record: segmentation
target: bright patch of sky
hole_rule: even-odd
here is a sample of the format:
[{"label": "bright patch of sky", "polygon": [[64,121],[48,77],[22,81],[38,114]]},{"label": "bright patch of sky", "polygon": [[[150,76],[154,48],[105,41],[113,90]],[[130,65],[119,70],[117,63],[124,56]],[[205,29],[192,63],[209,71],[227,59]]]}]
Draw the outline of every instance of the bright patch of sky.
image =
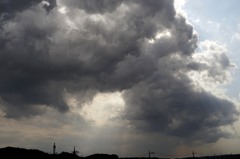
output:
[{"label": "bright patch of sky", "polygon": [[187,0],[182,7],[187,16],[189,21],[193,24],[195,29],[198,33],[199,37],[199,42],[206,41],[204,40],[209,40],[217,42],[227,48],[229,57],[231,62],[235,64],[235,66],[232,72],[233,79],[231,83],[226,87],[226,93],[230,96],[239,100],[240,85],[239,83],[240,77],[239,73],[240,59],[240,44],[239,46],[240,40],[240,10],[239,12],[240,1],[238,0],[206,0]]},{"label": "bright patch of sky", "polygon": [[101,93],[96,95],[91,103],[84,105],[80,112],[80,114],[85,120],[93,122],[98,126],[102,126],[106,124],[111,121],[116,120],[120,115],[124,108],[125,103],[121,96],[121,94],[120,92],[117,92],[113,93]]}]

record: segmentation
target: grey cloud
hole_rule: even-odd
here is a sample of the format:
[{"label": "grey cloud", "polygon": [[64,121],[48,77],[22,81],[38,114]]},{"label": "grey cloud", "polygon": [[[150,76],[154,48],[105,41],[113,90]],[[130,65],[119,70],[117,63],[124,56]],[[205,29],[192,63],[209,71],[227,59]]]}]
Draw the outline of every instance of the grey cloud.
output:
[{"label": "grey cloud", "polygon": [[[1,40],[6,41],[5,45],[2,46],[1,59],[1,72],[0,70],[1,78],[1,98],[8,103],[6,114],[7,117],[11,117],[25,115],[28,113],[31,115],[31,111],[32,105],[57,105],[58,109],[65,112],[68,108],[59,90],[64,88],[59,87],[55,82],[51,82],[50,78],[55,79],[60,78],[56,73],[59,69],[51,65],[49,65],[47,52],[49,48],[49,42],[48,38],[54,31],[54,22],[45,20],[46,13],[42,10],[28,10],[18,15],[10,22],[3,25],[3,29],[1,32]],[[37,114],[38,109],[34,109],[33,114]],[[16,113],[18,109],[20,110],[18,114]],[[26,22],[24,18],[28,18]],[[29,24],[28,20],[32,21]],[[47,25],[43,24],[47,22]]]},{"label": "grey cloud", "polygon": [[42,1],[43,5],[47,12],[51,11],[53,8],[57,7],[57,0],[44,0],[46,1]]},{"label": "grey cloud", "polygon": [[207,65],[202,63],[196,62],[193,62],[189,63],[185,66],[191,70],[201,71],[207,69]]},{"label": "grey cloud", "polygon": [[198,39],[196,35],[196,34],[193,33],[193,27],[187,23],[185,18],[181,16],[177,16],[174,23],[174,31],[173,29],[172,34],[174,34],[176,36],[178,44],[178,47],[181,52],[186,55],[189,55],[193,53],[197,46],[197,43]]},{"label": "grey cloud", "polygon": [[196,71],[200,71],[204,72],[204,81],[224,83],[229,81],[230,77],[230,69],[234,67],[234,65],[230,60],[227,55],[227,49],[213,41],[205,41],[199,44],[202,48],[201,53],[196,53],[193,57],[192,61],[191,62],[187,64],[187,67],[191,69]]},{"label": "grey cloud", "polygon": [[72,8],[76,8],[81,9],[87,12],[88,13],[94,14],[95,13],[99,13],[112,12],[120,5],[121,5],[122,0],[100,0],[102,1],[96,0],[77,0],[79,1],[73,0],[61,0],[60,2],[67,6]]},{"label": "grey cloud", "polygon": [[[0,96],[4,105],[5,117],[12,118],[28,117],[44,113],[45,106],[55,108],[61,112],[67,112],[69,107],[65,99],[67,95],[80,95],[79,103],[90,102],[97,92],[106,92],[123,91],[126,104],[126,111],[122,117],[139,130],[157,132],[184,138],[188,136],[194,140],[198,139],[203,140],[206,133],[210,135],[206,141],[215,141],[221,137],[227,137],[218,127],[231,124],[235,121],[238,113],[234,105],[231,101],[221,99],[205,91],[199,92],[194,89],[191,80],[185,73],[193,70],[198,71],[202,61],[193,61],[191,66],[188,61],[196,49],[197,37],[194,33],[191,25],[187,24],[185,18],[176,14],[173,5],[173,1],[165,0],[111,1],[58,1],[68,6],[68,13],[63,14],[54,9],[48,14],[41,5],[36,5],[21,12],[5,23],[1,24],[0,37],[1,44],[0,63]],[[171,32],[169,37],[154,38],[157,34],[166,31]],[[227,65],[227,59],[223,57],[219,62],[224,66]],[[93,16],[101,15],[99,19],[94,19]],[[155,39],[154,43],[150,43],[149,39]]]},{"label": "grey cloud", "polygon": [[0,8],[1,12],[5,12],[10,13],[8,12],[22,11],[27,8],[31,6],[40,2],[42,1],[40,0],[24,0],[20,1],[16,0],[1,0],[0,3]]},{"label": "grey cloud", "polygon": [[222,132],[218,127],[232,123],[236,120],[239,114],[232,102],[218,98],[206,92],[195,92],[191,87],[191,83],[188,78],[184,76],[179,80],[169,74],[164,74],[160,73],[148,81],[134,86],[132,89],[125,91],[124,96],[125,101],[129,104],[125,112],[125,117],[129,119],[132,125],[139,129],[147,132],[155,131],[159,131],[166,134],[169,134],[183,138],[190,141],[201,140],[201,141],[205,140],[210,142],[214,142],[221,137],[228,137],[229,134]]},{"label": "grey cloud", "polygon": [[[41,2],[43,2],[43,0],[20,0],[22,1],[16,0],[1,0],[0,3],[0,21],[5,20],[7,20],[14,17],[14,16],[17,12],[21,12],[33,6],[37,5]],[[49,11],[56,6],[56,0],[46,0],[44,1],[49,3],[48,4],[44,4],[44,8],[45,7],[47,11]]]}]

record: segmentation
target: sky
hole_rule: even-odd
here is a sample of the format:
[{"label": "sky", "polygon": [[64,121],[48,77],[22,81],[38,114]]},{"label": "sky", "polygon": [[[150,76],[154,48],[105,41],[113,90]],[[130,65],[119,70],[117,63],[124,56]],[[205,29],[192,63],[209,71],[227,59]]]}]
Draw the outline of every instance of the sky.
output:
[{"label": "sky", "polygon": [[70,152],[75,145],[81,156],[85,156],[95,153],[117,154],[121,157],[128,156],[142,157],[147,156],[149,150],[153,151],[155,157],[190,157],[193,150],[197,156],[231,153],[239,153],[239,110],[240,92],[239,77],[240,56],[239,52],[240,32],[240,16],[238,8],[240,2],[236,0],[175,0],[101,0],[1,0],[0,1],[0,147],[10,146],[39,149],[46,152],[52,153],[52,146],[55,141],[57,152],[65,151]]}]

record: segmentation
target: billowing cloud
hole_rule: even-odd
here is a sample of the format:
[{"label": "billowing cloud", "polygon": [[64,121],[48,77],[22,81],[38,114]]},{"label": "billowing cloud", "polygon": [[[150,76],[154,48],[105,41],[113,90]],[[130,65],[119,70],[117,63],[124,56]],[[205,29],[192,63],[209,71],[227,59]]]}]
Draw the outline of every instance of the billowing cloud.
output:
[{"label": "billowing cloud", "polygon": [[193,60],[188,66],[192,69],[198,70],[195,74],[197,73],[200,80],[200,78],[206,82],[207,81],[212,84],[215,83],[223,83],[228,82],[232,79],[231,78],[230,72],[231,68],[235,67],[233,63],[231,63],[227,55],[228,50],[223,46],[215,42],[206,40],[208,41],[201,42],[198,47],[200,47],[202,52],[194,54],[193,56]]},{"label": "billowing cloud", "polygon": [[122,0],[104,0],[100,1],[96,0],[87,0],[89,1],[83,0],[78,1],[74,0],[60,0],[60,4],[62,4],[72,8],[78,8],[83,10],[87,12],[88,13],[92,13],[92,14],[96,13],[113,12],[122,2]]},{"label": "billowing cloud", "polygon": [[0,1],[0,21],[4,21],[10,19],[14,17],[16,13],[21,12],[29,8],[39,4],[41,2],[43,7],[48,11],[55,7],[57,5],[56,0],[44,0],[46,1],[40,0],[24,0],[20,1],[14,0],[4,0]]},{"label": "billowing cloud", "polygon": [[[67,100],[68,96],[79,96],[78,101],[81,105],[92,100],[97,92],[123,92],[123,97],[125,101],[125,109],[122,118],[128,121],[129,125],[143,132],[157,132],[182,138],[207,142],[214,142],[220,138],[230,136],[220,128],[237,120],[238,112],[234,103],[227,99],[223,99],[194,84],[194,79],[189,76],[190,72],[201,73],[204,69],[212,79],[224,82],[224,78],[219,79],[224,71],[229,68],[230,63],[228,58],[224,52],[214,55],[222,49],[215,46],[206,45],[210,51],[211,56],[194,59],[198,39],[192,27],[182,15],[176,14],[172,0],[138,0],[134,1],[108,0],[101,1],[93,0],[58,0],[58,7],[45,10],[47,6],[56,6],[56,1],[51,1],[31,3],[16,3],[12,1],[1,2],[2,8],[13,3],[14,7],[5,11],[9,14],[13,9],[15,15],[1,24],[0,37],[0,96],[6,118],[17,118],[33,116],[42,114],[46,111],[46,107],[52,107],[61,112],[66,112],[70,109]],[[215,66],[210,63],[211,59],[215,59]]]}]

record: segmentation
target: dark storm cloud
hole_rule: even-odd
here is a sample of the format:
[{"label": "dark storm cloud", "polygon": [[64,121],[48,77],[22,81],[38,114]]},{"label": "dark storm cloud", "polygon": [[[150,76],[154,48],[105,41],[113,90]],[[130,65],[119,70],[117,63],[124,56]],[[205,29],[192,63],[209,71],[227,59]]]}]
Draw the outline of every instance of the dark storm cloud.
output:
[{"label": "dark storm cloud", "polygon": [[73,0],[63,0],[64,5],[71,7],[82,9],[88,13],[98,13],[111,12],[113,11],[121,4],[122,0],[100,0],[102,1],[96,0],[77,0],[79,1]]},{"label": "dark storm cloud", "polygon": [[[133,122],[137,129],[148,131],[158,131],[184,138],[190,141],[197,140],[209,142],[214,142],[219,139],[219,134],[223,137],[227,137],[230,135],[222,132],[218,127],[232,123],[236,120],[238,114],[233,103],[226,100],[220,99],[204,91],[200,92],[196,92],[191,88],[189,79],[184,76],[177,79],[166,74],[164,76],[159,74],[155,77],[148,81],[137,85],[129,91],[126,91],[124,95],[125,99],[129,105],[126,110],[127,118]],[[214,132],[215,135],[211,134]]]},{"label": "dark storm cloud", "polygon": [[9,13],[17,11],[21,11],[28,8],[29,7],[42,1],[40,0],[20,0],[22,1],[14,0],[1,0],[0,3],[0,10],[2,13],[5,12]]},{"label": "dark storm cloud", "polygon": [[45,8],[49,11],[50,10],[56,6],[56,0],[48,0],[44,1],[42,0],[11,0],[0,0],[0,21],[2,20],[6,20],[12,18],[15,14],[15,13],[23,11],[26,9],[27,9],[32,6],[39,4],[41,2],[48,2],[43,4]]},{"label": "dark storm cloud", "polygon": [[[69,111],[69,107],[66,101],[67,95],[79,95],[79,103],[90,102],[96,92],[104,92],[123,91],[126,104],[126,109],[123,116],[131,125],[144,132],[154,131],[175,136],[208,142],[212,142],[222,137],[229,136],[219,128],[232,123],[236,120],[238,113],[233,103],[227,100],[219,98],[201,89],[195,87],[187,74],[190,71],[201,71],[213,68],[201,61],[191,61],[196,48],[197,38],[193,31],[193,27],[187,23],[185,18],[176,14],[172,0],[158,0],[114,1],[106,0],[102,1],[92,0],[83,1],[77,0],[62,0],[58,3],[61,7],[66,4],[66,13],[60,13],[57,8],[48,13],[42,5],[33,5],[29,9],[28,5],[16,5],[15,10],[22,8],[21,12],[5,23],[1,24],[0,37],[1,44],[0,63],[0,92],[1,102],[4,107],[5,117],[12,118],[28,117],[44,113],[45,106],[55,108],[61,112]],[[227,56],[223,56],[216,62],[223,66],[220,71],[224,72],[229,64]],[[216,78],[209,75],[209,78]]]}]

